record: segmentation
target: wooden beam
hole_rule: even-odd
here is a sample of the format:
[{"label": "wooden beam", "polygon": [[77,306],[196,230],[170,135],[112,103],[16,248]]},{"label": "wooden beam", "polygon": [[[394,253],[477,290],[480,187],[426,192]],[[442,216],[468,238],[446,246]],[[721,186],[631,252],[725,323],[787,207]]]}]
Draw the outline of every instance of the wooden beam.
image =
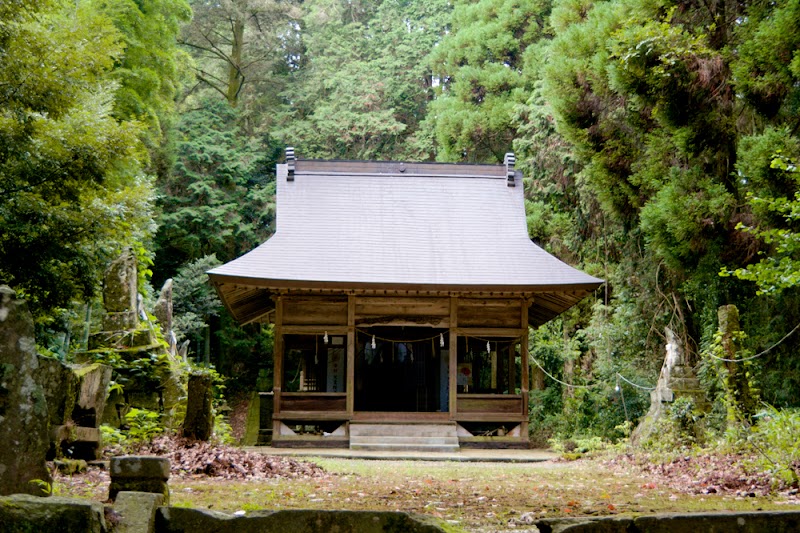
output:
[{"label": "wooden beam", "polygon": [[354,414],[352,422],[379,422],[389,424],[401,424],[405,423],[412,424],[417,424],[429,422],[435,422],[448,421],[450,418],[448,413],[444,412],[395,412],[361,411]]},{"label": "wooden beam", "polygon": [[345,411],[283,411],[275,415],[275,420],[304,421],[346,421],[352,416]]},{"label": "wooden beam", "polygon": [[250,317],[240,322],[240,325],[244,326],[245,325],[261,321],[262,318],[269,315],[274,310],[266,310],[258,314]]},{"label": "wooden beam", "polygon": [[355,316],[356,300],[355,295],[348,295],[347,308],[347,335],[346,392],[347,396],[346,403],[346,409],[348,414],[352,416],[354,409],[355,379],[355,346],[356,342],[355,335]]},{"label": "wooden beam", "polygon": [[450,299],[450,317],[449,340],[449,410],[450,418],[453,419],[457,413],[457,339],[458,309],[458,297],[452,296]]},{"label": "wooden beam", "polygon": [[478,307],[482,308],[487,307],[513,307],[519,304],[519,299],[502,297],[494,298],[484,298],[462,297],[459,302],[461,307]]},{"label": "wooden beam", "polygon": [[385,316],[367,317],[359,316],[356,325],[360,327],[387,326],[394,326],[399,327],[403,326],[412,327],[431,327],[440,328],[449,326],[449,320],[447,317],[427,316],[421,316],[413,317],[405,316],[401,317],[395,316]]},{"label": "wooden beam", "polygon": [[329,335],[345,335],[349,332],[347,326],[335,325],[288,325],[281,328],[284,335],[290,334],[307,335],[323,335],[326,330]]},{"label": "wooden beam", "polygon": [[460,327],[455,328],[458,335],[474,337],[500,337],[519,338],[526,334],[527,329],[519,328],[490,328],[470,327],[468,328]]},{"label": "wooden beam", "polygon": [[455,418],[456,421],[475,422],[516,422],[521,423],[526,420],[523,415],[516,413],[511,414],[495,413],[458,413]]}]

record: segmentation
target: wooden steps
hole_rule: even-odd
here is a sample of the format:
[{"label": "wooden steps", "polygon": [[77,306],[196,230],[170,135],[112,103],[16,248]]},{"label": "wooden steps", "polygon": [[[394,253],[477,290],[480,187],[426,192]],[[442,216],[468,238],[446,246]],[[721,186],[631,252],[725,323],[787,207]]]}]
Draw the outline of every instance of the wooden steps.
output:
[{"label": "wooden steps", "polygon": [[455,422],[430,423],[432,422],[418,423],[409,422],[397,423],[350,422],[350,449],[367,451],[408,452],[457,452],[459,447]]}]

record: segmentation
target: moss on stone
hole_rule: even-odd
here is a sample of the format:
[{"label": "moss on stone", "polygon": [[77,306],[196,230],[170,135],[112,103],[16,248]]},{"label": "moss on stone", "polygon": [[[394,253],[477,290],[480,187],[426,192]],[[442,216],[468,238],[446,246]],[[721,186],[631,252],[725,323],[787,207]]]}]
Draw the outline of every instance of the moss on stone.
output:
[{"label": "moss on stone", "polygon": [[245,425],[245,431],[243,437],[242,444],[245,446],[253,446],[257,444],[260,427],[260,399],[257,392],[252,392],[250,397]]}]

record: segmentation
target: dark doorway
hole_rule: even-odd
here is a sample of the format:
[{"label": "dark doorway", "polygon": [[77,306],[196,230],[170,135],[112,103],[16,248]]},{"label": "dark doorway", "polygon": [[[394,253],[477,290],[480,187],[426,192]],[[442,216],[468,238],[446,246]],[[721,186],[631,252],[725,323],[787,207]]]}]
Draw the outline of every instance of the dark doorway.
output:
[{"label": "dark doorway", "polygon": [[448,411],[448,381],[449,355],[446,330],[422,327],[374,327],[357,330],[355,362],[355,411],[431,412]]}]

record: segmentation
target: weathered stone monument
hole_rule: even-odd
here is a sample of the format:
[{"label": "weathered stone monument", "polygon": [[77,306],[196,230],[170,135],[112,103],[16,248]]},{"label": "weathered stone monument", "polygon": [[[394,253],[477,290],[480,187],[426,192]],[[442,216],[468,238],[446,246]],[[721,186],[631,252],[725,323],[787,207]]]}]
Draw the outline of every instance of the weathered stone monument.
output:
[{"label": "weathered stone monument", "polygon": [[173,321],[173,281],[170,277],[163,285],[158,298],[154,307],[154,313],[159,323],[162,332],[166,338],[172,329]]},{"label": "weathered stone monument", "polygon": [[51,444],[47,459],[63,456],[79,459],[92,460],[99,458],[101,446],[100,423],[105,406],[108,387],[112,374],[111,367],[97,363],[86,365],[67,365],[55,359],[39,356],[39,367],[35,373],[35,379],[43,387],[48,409],[49,432]]},{"label": "weathered stone monument", "polygon": [[742,360],[742,332],[740,331],[739,312],[735,305],[725,305],[718,308],[719,331],[721,335],[722,358],[727,374],[725,381],[727,416],[728,423],[736,424],[739,417],[750,419],[756,412],[759,406],[758,395],[751,387],[747,373],[746,362]]},{"label": "weathered stone monument", "polygon": [[48,412],[44,391],[34,376],[39,366],[35,345],[33,319],[24,301],[17,299],[14,291],[4,284],[0,289],[0,444],[0,495],[19,493],[38,495],[47,495],[46,485],[53,480],[44,462],[50,443],[48,433]]},{"label": "weathered stone monument", "polygon": [[[103,331],[95,333],[89,338],[89,350],[81,356],[83,362],[91,363],[113,354],[114,358],[125,362],[114,369],[116,382],[123,386],[123,391],[117,390],[110,395],[107,408],[102,416],[102,422],[118,427],[124,422],[121,418],[130,407],[161,411],[164,415],[163,424],[171,425],[176,406],[185,396],[184,388],[175,369],[176,365],[174,341],[170,343],[172,318],[172,282],[167,282],[162,290],[154,310],[159,322],[161,332],[168,341],[168,347],[159,338],[158,331],[141,308],[137,285],[138,276],[136,258],[131,249],[126,249],[121,256],[111,263],[104,276],[103,298],[106,314],[103,320]],[[139,368],[134,372],[128,370],[126,366],[136,367],[149,366],[152,370],[148,373],[142,373]],[[136,364],[143,361],[144,365]]]},{"label": "weathered stone monument", "polygon": [[213,399],[211,374],[198,372],[190,374],[188,384],[188,399],[185,419],[183,425],[183,437],[205,441],[211,437],[213,429],[212,399]]},{"label": "weathered stone monument", "polygon": [[177,355],[177,340],[173,329],[173,281],[170,277],[163,285],[158,298],[154,306],[153,313],[158,321],[161,331],[169,346],[169,351],[172,356]]},{"label": "weathered stone monument", "polygon": [[679,336],[670,328],[665,328],[665,334],[667,342],[665,348],[666,353],[665,358],[656,387],[650,394],[651,398],[651,405],[649,411],[634,431],[631,437],[634,443],[648,439],[658,428],[657,421],[664,416],[666,408],[678,398],[683,397],[689,398],[698,410],[703,411],[708,408],[708,402],[699,380],[696,376],[693,366],[689,363],[683,344]]},{"label": "weathered stone monument", "polygon": [[111,263],[104,276],[103,302],[107,313],[103,320],[103,330],[108,331],[124,331],[137,329],[139,321],[138,315],[137,266],[136,258],[131,248],[127,248],[120,257]]}]

